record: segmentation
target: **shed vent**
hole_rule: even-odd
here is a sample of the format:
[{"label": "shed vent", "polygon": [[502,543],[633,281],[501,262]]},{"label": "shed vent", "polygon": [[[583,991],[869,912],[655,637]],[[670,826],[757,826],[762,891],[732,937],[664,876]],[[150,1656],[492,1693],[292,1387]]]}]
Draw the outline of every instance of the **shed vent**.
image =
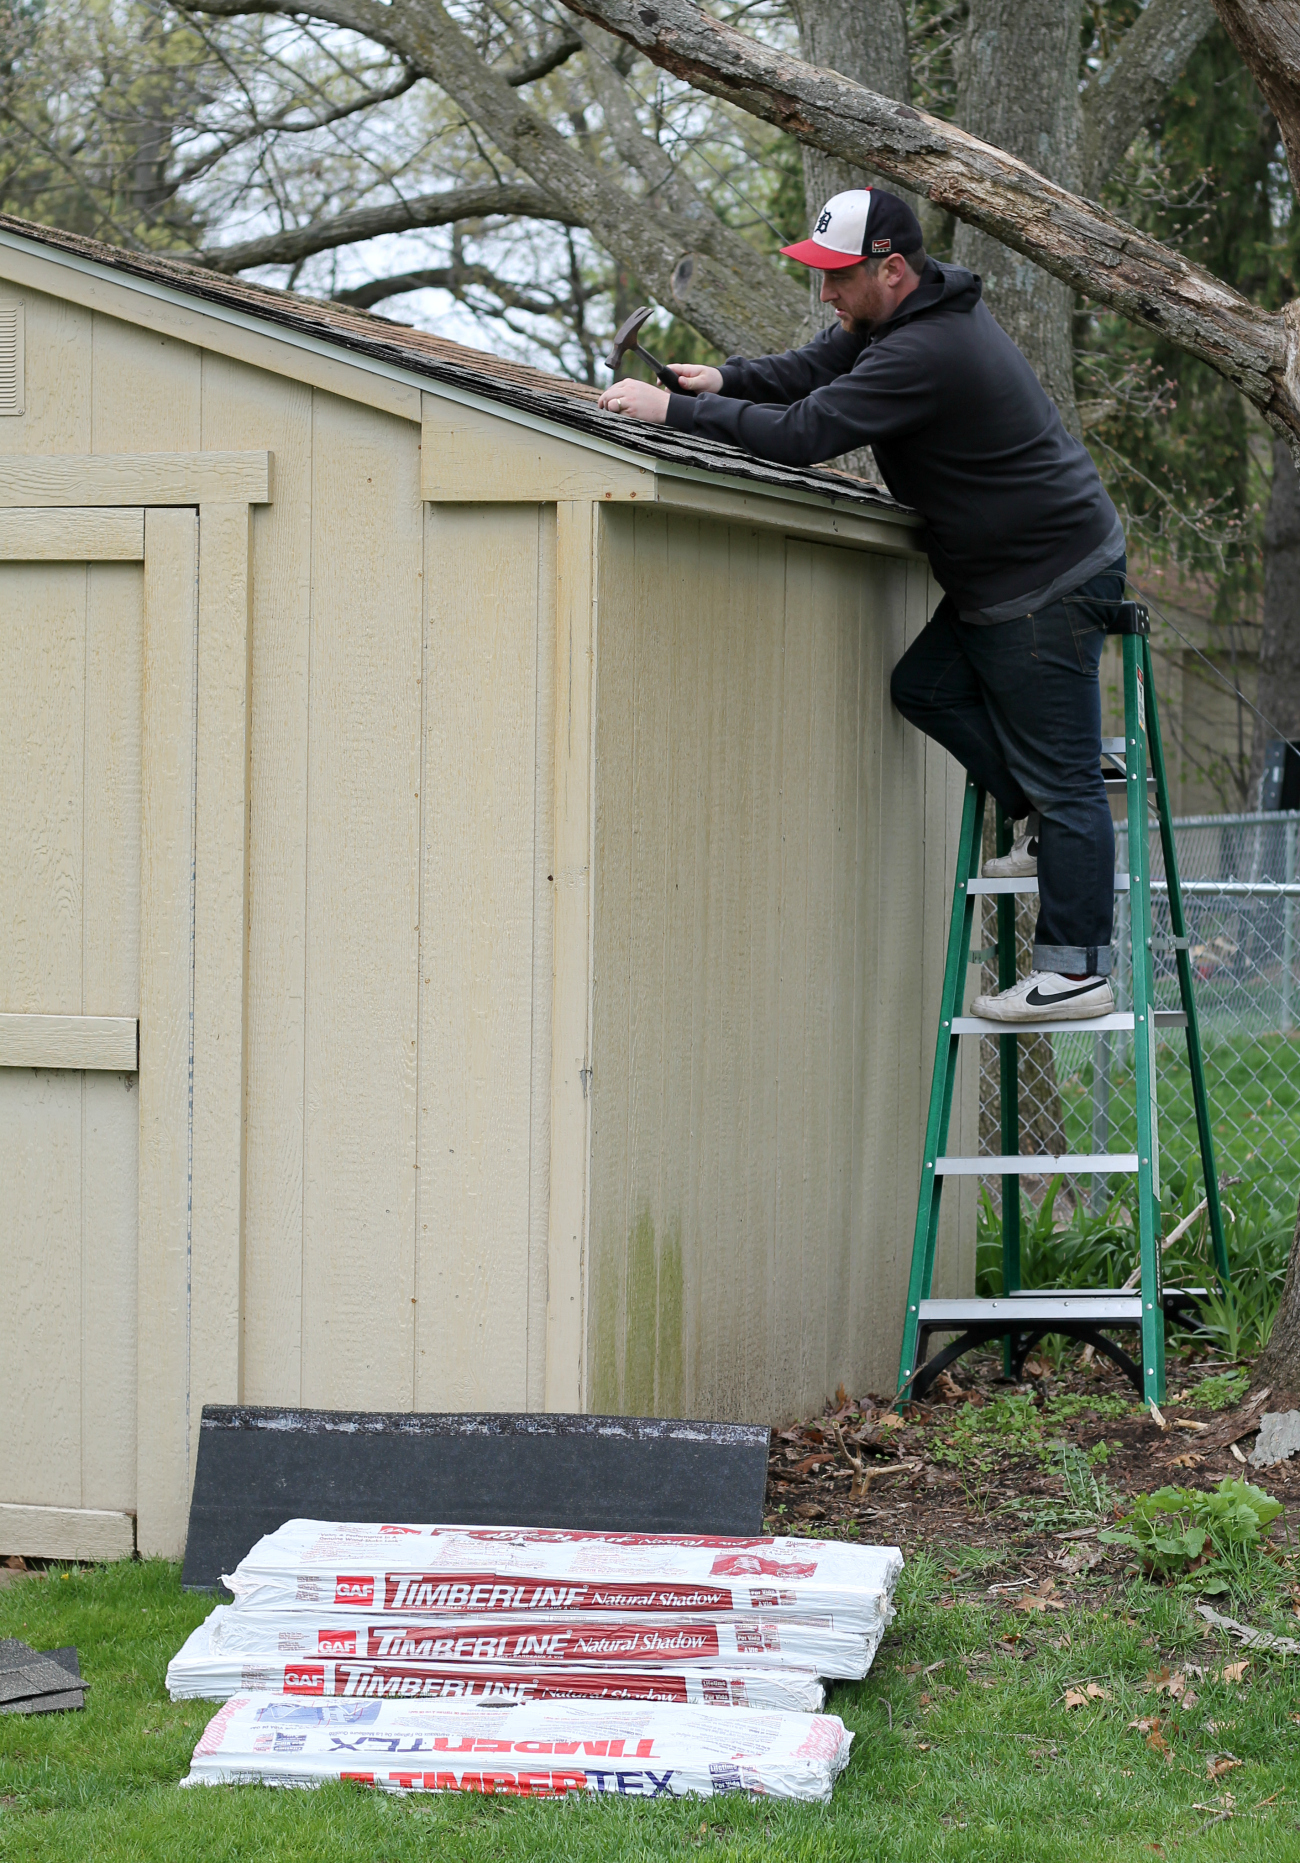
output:
[{"label": "shed vent", "polygon": [[24,329],[23,304],[0,305],[0,417],[21,415],[24,411]]}]

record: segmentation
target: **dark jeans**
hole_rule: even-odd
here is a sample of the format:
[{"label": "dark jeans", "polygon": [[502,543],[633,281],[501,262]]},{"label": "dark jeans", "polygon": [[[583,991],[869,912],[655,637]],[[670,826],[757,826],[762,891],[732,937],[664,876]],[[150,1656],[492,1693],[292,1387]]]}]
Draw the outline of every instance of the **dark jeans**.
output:
[{"label": "dark jeans", "polygon": [[1125,558],[1069,594],[1021,619],[988,625],[964,624],[947,596],[893,670],[890,693],[903,715],[946,748],[1015,820],[1036,810],[1040,814],[1038,868],[1040,904],[1032,962],[1037,971],[1110,974],[1114,896],[1114,831],[1100,766],[1101,722],[1098,672],[1108,616],[1124,596]]}]

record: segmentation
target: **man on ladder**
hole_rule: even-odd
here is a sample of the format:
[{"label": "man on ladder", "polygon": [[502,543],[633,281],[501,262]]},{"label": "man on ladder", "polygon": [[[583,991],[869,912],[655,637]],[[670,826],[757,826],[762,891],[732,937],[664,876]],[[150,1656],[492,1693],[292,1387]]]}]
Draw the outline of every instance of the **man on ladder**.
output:
[{"label": "man on ladder", "polygon": [[985,865],[992,878],[1038,877],[1040,903],[1030,975],[975,1001],[973,1014],[1007,1023],[1075,1020],[1111,1013],[1114,830],[1101,769],[1099,666],[1108,622],[1124,596],[1125,540],[1118,515],[1085,448],[1067,430],[1024,356],[983,305],[978,276],[926,257],[919,221],[899,197],[873,188],[836,194],[817,217],[812,237],[782,250],[824,274],[821,295],[839,321],[801,349],[751,361],[732,357],[722,369],[678,364],[684,395],[635,380],[620,380],[601,396],[601,407],[738,445],[763,458],[804,467],[870,444],[890,492],[927,518],[927,552],[945,598],[893,671],[892,694],[899,711],[949,750],[1022,829],[1009,853]]}]

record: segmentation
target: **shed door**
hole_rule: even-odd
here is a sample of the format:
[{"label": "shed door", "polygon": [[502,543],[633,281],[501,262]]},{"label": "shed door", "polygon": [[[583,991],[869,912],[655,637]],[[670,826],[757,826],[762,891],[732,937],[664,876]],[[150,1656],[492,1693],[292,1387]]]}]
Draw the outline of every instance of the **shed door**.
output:
[{"label": "shed door", "polygon": [[[88,1557],[130,1552],[137,1495],[137,1294],[140,1116],[137,1034],[141,997],[143,719],[147,609],[144,510],[114,509],[0,511],[0,1123],[0,1220],[5,1266],[0,1329],[0,1551]],[[172,529],[195,536],[196,512],[158,513]],[[193,608],[193,577],[188,592],[168,578],[163,599]],[[193,719],[174,720],[181,739],[193,734]],[[193,620],[182,613],[176,623],[193,638]],[[192,768],[183,750],[176,775]]]}]

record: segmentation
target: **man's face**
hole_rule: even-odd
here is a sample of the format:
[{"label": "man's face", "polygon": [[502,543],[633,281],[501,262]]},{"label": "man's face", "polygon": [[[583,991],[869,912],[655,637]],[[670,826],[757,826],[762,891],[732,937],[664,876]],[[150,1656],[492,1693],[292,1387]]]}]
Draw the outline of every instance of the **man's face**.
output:
[{"label": "man's face", "polygon": [[917,281],[902,255],[891,253],[874,272],[865,260],[854,266],[824,273],[820,296],[822,302],[832,305],[843,327],[861,333],[869,333],[884,324]]}]

